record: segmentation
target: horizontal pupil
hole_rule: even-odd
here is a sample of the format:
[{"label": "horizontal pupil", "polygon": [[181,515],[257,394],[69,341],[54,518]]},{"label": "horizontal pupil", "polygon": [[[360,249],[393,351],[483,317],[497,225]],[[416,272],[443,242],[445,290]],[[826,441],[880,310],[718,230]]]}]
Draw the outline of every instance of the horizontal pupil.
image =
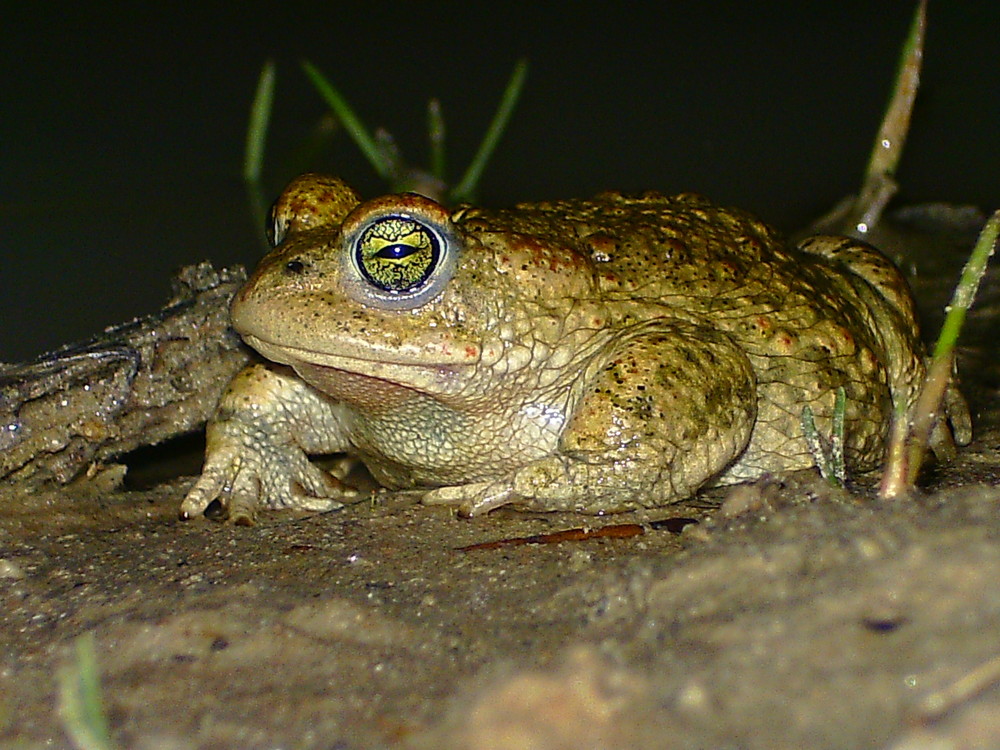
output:
[{"label": "horizontal pupil", "polygon": [[396,260],[401,259],[416,252],[416,248],[410,245],[402,244],[393,244],[382,248],[376,253],[376,257],[387,259],[392,259]]}]

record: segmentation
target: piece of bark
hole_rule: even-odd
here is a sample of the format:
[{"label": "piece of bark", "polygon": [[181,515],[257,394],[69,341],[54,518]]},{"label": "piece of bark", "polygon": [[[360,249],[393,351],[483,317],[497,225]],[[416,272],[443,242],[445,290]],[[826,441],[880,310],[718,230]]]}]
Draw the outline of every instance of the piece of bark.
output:
[{"label": "piece of bark", "polygon": [[173,280],[173,296],[159,312],[105,330],[93,339],[64,347],[23,364],[0,364],[0,478],[35,483],[51,480],[67,483],[89,467],[146,445],[152,445],[200,427],[212,412],[227,381],[250,360],[249,352],[229,326],[229,300],[246,279],[245,269],[239,266],[216,271],[209,262],[183,268]]}]

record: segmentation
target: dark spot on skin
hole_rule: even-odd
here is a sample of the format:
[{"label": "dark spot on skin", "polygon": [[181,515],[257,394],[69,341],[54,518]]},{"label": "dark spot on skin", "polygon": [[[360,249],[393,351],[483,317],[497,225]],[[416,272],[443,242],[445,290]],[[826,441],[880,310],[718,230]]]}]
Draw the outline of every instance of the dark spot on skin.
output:
[{"label": "dark spot on skin", "polygon": [[862,620],[863,625],[868,629],[875,632],[884,633],[892,632],[901,626],[905,622],[905,618],[877,617],[867,617]]},{"label": "dark spot on skin", "polygon": [[296,259],[287,262],[285,266],[285,270],[289,272],[297,275],[303,273],[305,269],[304,264],[300,260]]}]

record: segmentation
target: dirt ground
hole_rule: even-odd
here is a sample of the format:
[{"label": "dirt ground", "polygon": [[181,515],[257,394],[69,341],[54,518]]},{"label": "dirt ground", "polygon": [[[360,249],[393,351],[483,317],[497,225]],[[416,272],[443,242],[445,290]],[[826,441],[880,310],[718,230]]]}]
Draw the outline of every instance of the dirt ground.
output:
[{"label": "dirt ground", "polygon": [[[995,352],[998,296],[995,277],[971,319],[960,362],[976,425],[976,440],[950,465],[929,472],[921,496],[890,503],[872,499],[873,477],[859,477],[854,494],[832,488],[807,473],[713,493],[668,509],[601,518],[502,511],[469,521],[392,494],[319,516],[266,513],[254,528],[176,520],[178,504],[192,478],[186,475],[146,489],[117,490],[114,468],[86,483],[35,494],[7,486],[0,504],[0,746],[16,748],[73,747],[58,707],[57,671],[71,662],[77,636],[95,635],[103,701],[115,744],[130,748],[706,748],[1000,748],[1000,367]],[[947,275],[929,262],[918,270],[916,289],[930,309],[940,309],[959,260],[946,258]],[[604,529],[599,535],[525,544],[473,545],[579,528]],[[129,460],[136,475],[140,464],[167,460],[155,451]]]}]

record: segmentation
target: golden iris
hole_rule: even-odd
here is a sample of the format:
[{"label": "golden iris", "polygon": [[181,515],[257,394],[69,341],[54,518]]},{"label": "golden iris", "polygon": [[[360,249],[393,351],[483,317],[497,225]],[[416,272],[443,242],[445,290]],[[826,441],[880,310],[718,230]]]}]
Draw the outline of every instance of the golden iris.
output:
[{"label": "golden iris", "polygon": [[440,254],[440,242],[438,236],[424,225],[414,219],[398,216],[388,216],[373,223],[363,231],[355,245],[355,255],[360,271],[369,282],[382,290],[399,293],[409,292],[423,285],[436,267]]}]

